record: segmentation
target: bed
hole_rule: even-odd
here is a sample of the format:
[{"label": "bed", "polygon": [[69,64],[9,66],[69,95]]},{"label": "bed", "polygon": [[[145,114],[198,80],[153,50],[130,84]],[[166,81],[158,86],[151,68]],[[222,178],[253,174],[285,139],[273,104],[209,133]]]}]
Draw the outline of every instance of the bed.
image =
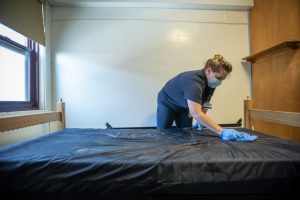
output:
[{"label": "bed", "polygon": [[33,199],[104,199],[108,198],[117,199],[131,199],[137,197],[141,199],[196,199],[200,198],[204,199],[245,198],[249,199],[266,198],[284,198],[288,195],[297,194],[300,188],[300,144],[295,142],[281,139],[248,129],[239,127],[234,127],[240,131],[259,136],[256,141],[246,143],[242,142],[224,141],[207,129],[201,131],[189,129],[180,129],[158,130],[154,128],[141,129],[137,128],[118,128],[92,129],[66,128],[56,132],[30,140],[0,148],[0,193],[18,198],[29,197]]}]

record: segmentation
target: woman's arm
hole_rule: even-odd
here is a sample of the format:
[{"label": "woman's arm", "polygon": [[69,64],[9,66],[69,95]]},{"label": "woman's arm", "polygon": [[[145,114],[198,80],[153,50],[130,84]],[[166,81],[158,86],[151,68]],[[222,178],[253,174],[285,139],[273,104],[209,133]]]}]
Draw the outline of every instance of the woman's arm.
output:
[{"label": "woman's arm", "polygon": [[215,121],[210,118],[205,114],[207,112],[203,112],[201,104],[194,102],[190,100],[187,100],[189,109],[191,115],[195,120],[199,122],[203,125],[211,130],[216,133],[219,134],[223,131],[223,128],[216,123]]}]

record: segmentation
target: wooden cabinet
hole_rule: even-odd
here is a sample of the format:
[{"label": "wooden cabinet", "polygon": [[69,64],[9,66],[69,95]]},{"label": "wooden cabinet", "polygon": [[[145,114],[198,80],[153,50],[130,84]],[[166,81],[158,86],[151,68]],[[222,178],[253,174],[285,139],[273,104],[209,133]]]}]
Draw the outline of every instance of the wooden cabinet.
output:
[{"label": "wooden cabinet", "polygon": [[[282,138],[300,142],[300,127],[292,125],[277,123],[276,117],[286,118],[286,114],[291,114],[296,117],[296,123],[299,117],[300,109],[300,53],[299,49],[300,33],[300,0],[288,0],[284,1],[276,0],[254,0],[254,5],[250,12],[250,37],[251,55],[242,59],[252,63],[251,69],[252,95],[252,109],[268,111],[271,117],[273,115],[273,121],[262,120],[263,117],[252,120],[253,126],[255,130],[268,134]],[[265,112],[257,112],[253,115],[265,115]]]}]

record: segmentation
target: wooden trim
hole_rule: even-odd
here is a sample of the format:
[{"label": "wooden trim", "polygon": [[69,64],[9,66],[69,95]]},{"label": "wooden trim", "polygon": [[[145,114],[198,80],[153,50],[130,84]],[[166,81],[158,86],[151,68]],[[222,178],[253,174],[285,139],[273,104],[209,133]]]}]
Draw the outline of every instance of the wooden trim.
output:
[{"label": "wooden trim", "polygon": [[34,114],[19,115],[13,116],[0,117],[0,132],[17,129],[17,128],[21,128],[36,125],[46,123],[56,121],[61,121],[62,117],[61,112],[57,112],[47,111],[49,112],[45,112]]},{"label": "wooden trim", "polygon": [[254,109],[250,110],[250,118],[255,119],[257,119],[271,122],[275,123],[284,124],[286,125],[300,127],[300,113],[292,112],[275,111],[265,110]]},{"label": "wooden trim", "polygon": [[256,53],[252,55],[242,58],[244,60],[248,61],[252,63],[254,63],[256,59],[280,50],[284,48],[297,49],[299,47],[300,43],[300,41],[296,40],[288,40],[269,48],[262,51]]}]

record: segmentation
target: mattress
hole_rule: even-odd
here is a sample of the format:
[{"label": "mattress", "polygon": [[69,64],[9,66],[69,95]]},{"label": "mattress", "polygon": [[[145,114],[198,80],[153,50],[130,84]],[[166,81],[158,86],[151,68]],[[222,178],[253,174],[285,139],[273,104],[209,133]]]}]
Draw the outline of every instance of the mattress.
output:
[{"label": "mattress", "polygon": [[297,193],[300,188],[300,144],[267,135],[242,128],[236,130],[259,136],[257,140],[250,142],[222,141],[216,134],[207,129],[200,131],[188,129],[171,129],[167,130],[147,129],[85,129],[69,128],[27,141],[0,148],[0,192],[5,193],[16,193],[63,196],[91,196],[95,197],[137,195],[223,195],[258,194],[286,194]]}]

